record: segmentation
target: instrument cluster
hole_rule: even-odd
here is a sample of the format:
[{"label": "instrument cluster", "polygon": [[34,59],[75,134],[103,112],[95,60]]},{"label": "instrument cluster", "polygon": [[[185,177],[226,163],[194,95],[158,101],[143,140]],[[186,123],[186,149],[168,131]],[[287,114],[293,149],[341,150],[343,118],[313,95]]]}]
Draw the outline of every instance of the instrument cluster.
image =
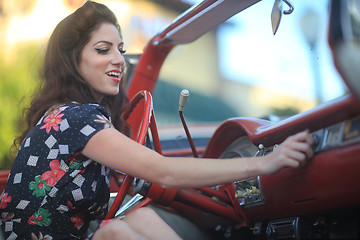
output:
[{"label": "instrument cluster", "polygon": [[358,117],[353,119],[345,121],[317,131],[312,134],[314,140],[314,144],[313,148],[315,153],[326,151],[332,149],[336,147],[340,147],[355,143],[360,142],[360,117]]}]

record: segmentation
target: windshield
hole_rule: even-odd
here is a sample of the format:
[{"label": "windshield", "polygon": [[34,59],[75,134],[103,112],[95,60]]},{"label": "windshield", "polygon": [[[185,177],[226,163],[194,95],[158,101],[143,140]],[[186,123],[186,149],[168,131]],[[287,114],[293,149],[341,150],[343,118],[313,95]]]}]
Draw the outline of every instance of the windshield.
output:
[{"label": "windshield", "polygon": [[275,36],[272,33],[270,17],[273,1],[261,1],[248,9],[236,15],[212,31],[190,44],[177,46],[167,58],[162,68],[157,86],[154,92],[154,105],[158,125],[179,124],[179,119],[177,113],[178,100],[181,89],[186,88],[191,92],[184,113],[188,122],[219,122],[232,117],[252,117],[276,120],[308,110],[318,105],[341,96],[347,91],[334,66],[327,40],[328,10],[328,0],[319,1],[293,1],[295,9],[291,15],[283,15],[280,26]]}]

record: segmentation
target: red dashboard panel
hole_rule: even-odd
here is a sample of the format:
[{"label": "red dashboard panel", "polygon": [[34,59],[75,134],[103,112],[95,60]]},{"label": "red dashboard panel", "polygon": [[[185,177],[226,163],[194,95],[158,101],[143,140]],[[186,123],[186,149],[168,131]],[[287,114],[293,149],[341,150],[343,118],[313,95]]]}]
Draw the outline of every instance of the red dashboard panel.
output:
[{"label": "red dashboard panel", "polygon": [[265,204],[261,206],[246,208],[244,210],[249,218],[253,221],[265,218],[270,219],[294,215],[301,215],[307,213],[329,210],[343,209],[349,207],[360,206],[360,171],[360,143],[345,146],[321,153],[315,156],[305,168],[301,169],[285,169],[274,175],[260,177],[261,185],[265,200]]}]

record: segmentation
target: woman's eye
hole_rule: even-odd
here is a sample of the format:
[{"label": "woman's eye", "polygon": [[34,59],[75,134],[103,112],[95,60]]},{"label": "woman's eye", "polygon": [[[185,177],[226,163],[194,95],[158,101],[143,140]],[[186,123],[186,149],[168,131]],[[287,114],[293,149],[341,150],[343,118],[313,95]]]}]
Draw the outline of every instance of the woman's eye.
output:
[{"label": "woman's eye", "polygon": [[105,54],[109,52],[110,49],[106,48],[96,48],[97,53],[101,54]]},{"label": "woman's eye", "polygon": [[122,55],[126,53],[126,50],[120,49],[119,50],[119,51]]}]

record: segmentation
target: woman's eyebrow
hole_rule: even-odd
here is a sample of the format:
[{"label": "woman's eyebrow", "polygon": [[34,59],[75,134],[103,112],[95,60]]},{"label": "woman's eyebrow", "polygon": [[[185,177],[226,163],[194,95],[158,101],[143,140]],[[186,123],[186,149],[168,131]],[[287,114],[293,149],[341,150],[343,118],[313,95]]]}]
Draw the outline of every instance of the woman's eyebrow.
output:
[{"label": "woman's eyebrow", "polygon": [[[98,41],[92,45],[94,46],[100,43],[105,43],[112,46],[114,44],[112,42],[104,40],[99,40],[101,41]],[[124,42],[121,42],[117,45],[120,47],[122,47],[124,44]]]},{"label": "woman's eyebrow", "polygon": [[96,42],[92,45],[94,46],[100,43],[105,43],[109,45],[113,45],[113,43],[105,40],[101,40]]}]

